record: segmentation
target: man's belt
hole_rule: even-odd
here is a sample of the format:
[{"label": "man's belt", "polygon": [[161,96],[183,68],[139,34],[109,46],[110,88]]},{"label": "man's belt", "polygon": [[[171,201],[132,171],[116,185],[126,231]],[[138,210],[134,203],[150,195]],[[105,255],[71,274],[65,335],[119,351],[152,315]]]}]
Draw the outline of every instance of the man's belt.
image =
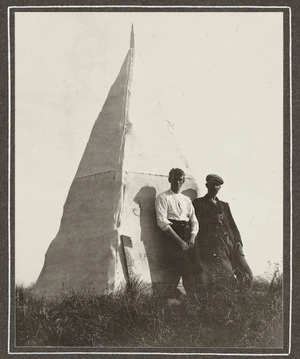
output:
[{"label": "man's belt", "polygon": [[188,221],[180,220],[168,219],[172,224],[172,226],[183,228],[188,226],[189,222]]}]

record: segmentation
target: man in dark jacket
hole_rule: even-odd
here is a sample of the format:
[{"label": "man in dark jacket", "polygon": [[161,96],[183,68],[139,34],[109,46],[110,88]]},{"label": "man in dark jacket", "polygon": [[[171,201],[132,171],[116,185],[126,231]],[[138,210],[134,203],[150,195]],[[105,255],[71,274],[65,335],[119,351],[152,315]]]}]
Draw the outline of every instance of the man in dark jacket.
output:
[{"label": "man in dark jacket", "polygon": [[253,274],[243,254],[243,246],[240,234],[232,216],[228,203],[221,201],[217,198],[217,194],[224,182],[220,176],[213,174],[208,174],[206,180],[207,194],[203,197],[195,199],[193,203],[200,228],[198,233],[197,246],[198,253],[203,270],[204,281],[215,281],[227,279],[238,280],[239,283],[250,285],[253,279]]}]

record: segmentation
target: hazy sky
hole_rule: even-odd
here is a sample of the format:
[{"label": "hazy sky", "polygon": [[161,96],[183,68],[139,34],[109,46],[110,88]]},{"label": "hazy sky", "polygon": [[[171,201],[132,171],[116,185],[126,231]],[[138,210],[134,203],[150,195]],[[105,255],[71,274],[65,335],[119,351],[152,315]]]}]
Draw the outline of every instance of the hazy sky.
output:
[{"label": "hazy sky", "polygon": [[16,227],[16,279],[18,283],[28,284],[36,280],[43,266],[46,250],[58,231],[64,203],[94,123],[101,109],[109,90],[119,71],[129,47],[130,29],[134,23],[136,49],[163,109],[170,122],[174,124],[175,134],[199,184],[201,195],[205,195],[205,177],[207,173],[219,173],[225,181],[218,198],[229,202],[243,239],[246,257],[255,275],[262,275],[268,268],[268,262],[281,262],[283,241],[283,19],[282,13],[216,13],[128,13],[74,12],[66,13],[48,12],[28,13],[16,13],[15,30],[16,70]]}]

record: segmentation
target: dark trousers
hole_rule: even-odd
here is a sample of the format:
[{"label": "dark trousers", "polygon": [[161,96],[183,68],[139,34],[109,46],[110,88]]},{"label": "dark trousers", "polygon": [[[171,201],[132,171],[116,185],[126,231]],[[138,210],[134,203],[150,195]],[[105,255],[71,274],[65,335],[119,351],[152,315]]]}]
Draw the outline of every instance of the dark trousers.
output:
[{"label": "dark trousers", "polygon": [[[184,251],[176,241],[166,235],[164,236],[165,244],[165,269],[166,281],[165,288],[167,297],[177,297],[180,293],[177,288],[181,277],[182,279],[183,286],[188,296],[193,296],[195,292],[196,257],[196,252],[194,247]],[[190,228],[188,224],[173,222],[172,226],[173,230],[179,235],[181,239],[187,242],[190,237]]]},{"label": "dark trousers", "polygon": [[[252,284],[253,278],[253,274],[247,262],[243,253],[240,253],[239,249],[236,249],[235,253],[232,259],[231,258],[231,262],[233,269],[234,273],[239,283],[242,284],[247,285],[247,286]],[[237,246],[238,245],[242,246],[238,242]]]},{"label": "dark trousers", "polygon": [[[209,239],[211,243],[204,244],[198,251],[202,265],[204,269],[204,282],[210,282],[226,283],[230,282],[234,283],[237,280],[239,284],[246,285],[251,285],[253,278],[252,272],[244,256],[241,242],[234,243],[227,233],[223,234],[220,234],[213,239]],[[214,245],[210,244],[214,243]]]}]

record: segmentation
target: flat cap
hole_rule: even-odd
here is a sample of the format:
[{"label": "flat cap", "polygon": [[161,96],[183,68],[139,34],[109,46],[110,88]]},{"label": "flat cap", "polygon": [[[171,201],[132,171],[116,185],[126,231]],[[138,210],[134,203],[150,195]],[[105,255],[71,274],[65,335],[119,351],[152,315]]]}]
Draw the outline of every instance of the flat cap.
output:
[{"label": "flat cap", "polygon": [[221,186],[224,182],[222,178],[218,175],[214,174],[208,174],[206,177],[206,181],[208,182],[213,181],[221,184]]}]

